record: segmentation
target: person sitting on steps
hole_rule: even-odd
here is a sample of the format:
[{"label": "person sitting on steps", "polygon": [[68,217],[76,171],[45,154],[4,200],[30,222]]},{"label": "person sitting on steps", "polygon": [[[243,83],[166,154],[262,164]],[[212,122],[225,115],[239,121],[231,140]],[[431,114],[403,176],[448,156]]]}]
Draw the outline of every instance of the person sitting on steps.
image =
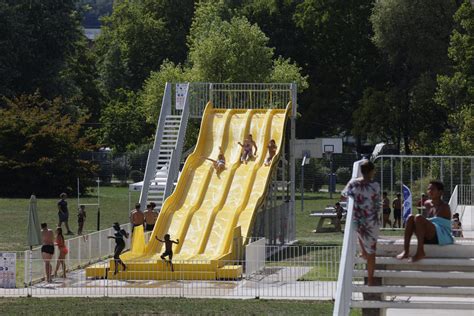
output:
[{"label": "person sitting on steps", "polygon": [[424,205],[432,217],[427,219],[420,215],[410,215],[407,220],[404,237],[404,250],[396,256],[399,260],[409,258],[410,239],[414,233],[417,238],[417,250],[415,255],[409,259],[413,262],[419,261],[425,257],[424,244],[432,244],[445,245],[454,243],[454,239],[451,233],[451,211],[449,205],[442,200],[444,188],[443,183],[437,180],[433,180],[429,182],[427,191],[428,195],[431,199],[426,201]]}]

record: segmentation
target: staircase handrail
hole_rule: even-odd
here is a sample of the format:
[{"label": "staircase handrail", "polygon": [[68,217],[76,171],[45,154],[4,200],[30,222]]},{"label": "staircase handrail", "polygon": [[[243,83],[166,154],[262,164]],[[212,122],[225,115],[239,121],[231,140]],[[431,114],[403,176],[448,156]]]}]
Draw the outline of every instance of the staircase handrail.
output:
[{"label": "staircase handrail", "polygon": [[[350,308],[350,304],[352,297],[352,283],[355,253],[356,249],[356,239],[354,226],[352,220],[353,214],[354,202],[352,198],[349,198],[348,203],[342,250],[341,251],[341,255],[336,291],[336,295],[333,313],[333,316],[338,316],[349,315]],[[353,163],[352,179],[356,178],[360,176],[360,165],[364,160],[360,160]]]},{"label": "staircase handrail", "polygon": [[139,201],[143,209],[147,201],[150,184],[154,178],[156,174],[156,167],[159,155],[162,139],[161,135],[163,135],[166,116],[171,113],[171,84],[167,82],[165,86],[163,99],[157,126],[153,148],[149,151],[148,156],[140,197]]},{"label": "staircase handrail", "polygon": [[181,114],[181,120],[178,135],[177,142],[175,147],[172,153],[170,163],[168,170],[168,175],[167,179],[164,193],[163,198],[163,202],[173,191],[175,183],[179,173],[180,162],[182,154],[188,121],[190,112],[189,99],[190,91],[190,87],[189,83],[187,83],[184,105]]}]

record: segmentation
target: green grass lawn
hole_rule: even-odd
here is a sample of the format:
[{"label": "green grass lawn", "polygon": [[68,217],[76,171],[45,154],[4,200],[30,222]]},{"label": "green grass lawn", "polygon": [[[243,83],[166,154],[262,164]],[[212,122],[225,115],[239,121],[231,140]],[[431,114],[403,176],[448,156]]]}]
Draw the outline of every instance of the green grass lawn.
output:
[{"label": "green grass lawn", "polygon": [[[0,235],[0,249],[4,251],[19,251],[28,249],[26,238],[27,230],[29,199],[22,199],[0,198],[0,213],[2,217],[2,232]],[[100,204],[101,218],[100,229],[111,227],[112,223],[116,221],[123,223],[128,221],[128,187],[102,187],[100,190]],[[50,227],[54,229],[58,223],[57,208],[57,202],[60,198],[48,199],[44,199],[37,197],[38,214],[40,222],[47,222]],[[87,216],[84,229],[86,233],[91,232],[96,230],[97,220],[97,206],[86,207]],[[71,196],[68,200],[69,214],[69,224],[72,231],[77,234],[77,199]],[[90,193],[90,197],[81,198],[81,203],[97,203],[96,191]],[[132,192],[131,198],[132,204],[139,199],[139,192]]]},{"label": "green grass lawn", "polygon": [[[333,303],[325,301],[268,300],[257,300],[253,299],[245,300],[221,299],[196,299],[174,298],[138,298],[129,297],[125,298],[53,298],[48,299],[36,298],[0,298],[0,309],[3,315],[16,315],[21,314],[36,315],[73,315],[77,314],[86,315],[94,314],[109,315],[125,315],[130,314],[139,315],[150,314],[169,315],[332,315]],[[351,316],[361,315],[360,310],[352,310]]]}]

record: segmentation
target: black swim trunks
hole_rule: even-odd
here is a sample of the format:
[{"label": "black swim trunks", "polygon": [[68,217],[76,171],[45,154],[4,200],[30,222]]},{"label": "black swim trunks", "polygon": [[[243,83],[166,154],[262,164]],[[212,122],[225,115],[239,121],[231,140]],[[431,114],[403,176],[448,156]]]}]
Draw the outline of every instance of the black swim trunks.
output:
[{"label": "black swim trunks", "polygon": [[387,214],[385,215],[389,214],[388,215],[391,213],[391,209],[389,208],[384,208],[383,210],[383,214]]},{"label": "black swim trunks", "polygon": [[154,224],[146,224],[145,231],[153,231],[154,227]]},{"label": "black swim trunks", "polygon": [[168,256],[170,260],[171,260],[173,256],[173,252],[171,251],[165,251],[161,256],[161,258],[163,258],[167,256]]},{"label": "black swim trunks", "polygon": [[435,231],[435,236],[431,239],[425,239],[425,244],[439,244],[438,238],[436,233]]},{"label": "black swim trunks", "polygon": [[47,253],[52,255],[54,254],[54,250],[55,250],[53,245],[43,245],[41,249],[41,252]]},{"label": "black swim trunks", "polygon": [[394,209],[394,218],[397,219],[401,219],[401,209]]}]

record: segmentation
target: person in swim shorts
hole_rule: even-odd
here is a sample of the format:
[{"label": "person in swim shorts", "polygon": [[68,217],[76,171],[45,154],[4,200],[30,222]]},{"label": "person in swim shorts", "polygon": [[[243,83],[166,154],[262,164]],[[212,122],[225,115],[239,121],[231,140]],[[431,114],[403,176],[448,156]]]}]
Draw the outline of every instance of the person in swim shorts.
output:
[{"label": "person in swim shorts", "polygon": [[126,246],[124,238],[124,237],[128,239],[129,235],[124,229],[121,229],[120,225],[117,221],[112,225],[116,232],[115,232],[114,236],[108,236],[107,238],[115,240],[116,244],[114,251],[114,267],[115,265],[114,275],[118,273],[118,268],[119,264],[123,266],[123,271],[125,271],[127,267],[126,266],[122,260],[120,259],[120,255]]},{"label": "person in swim shorts", "polygon": [[175,241],[170,239],[170,235],[169,234],[165,234],[164,236],[164,240],[161,240],[157,237],[155,237],[157,241],[164,243],[165,245],[165,252],[160,256],[162,260],[166,261],[165,257],[166,258],[167,256],[169,258],[168,262],[171,266],[171,271],[174,272],[174,270],[172,262],[173,253],[172,248],[173,243],[175,244],[179,244],[179,239],[178,239]]},{"label": "person in swim shorts", "polygon": [[226,160],[221,147],[219,147],[219,153],[217,159],[218,160],[216,160],[209,158],[205,158],[204,156],[205,159],[210,161],[212,162],[214,167],[218,174],[219,173],[226,169],[225,168]]},{"label": "person in swim shorts", "polygon": [[48,283],[52,282],[52,269],[51,260],[54,254],[54,235],[52,231],[48,228],[46,223],[42,223],[41,226],[42,247],[41,248],[42,257],[45,264],[45,268],[46,280]]},{"label": "person in swim shorts", "polygon": [[426,201],[424,207],[434,216],[427,219],[420,215],[410,215],[406,223],[404,238],[404,249],[396,258],[401,259],[409,258],[410,239],[414,233],[417,238],[417,250],[415,255],[410,258],[410,261],[415,262],[425,257],[424,244],[431,244],[446,245],[455,243],[451,230],[451,211],[449,205],[442,200],[444,188],[443,183],[437,180],[433,180],[429,182],[427,193],[431,199]]},{"label": "person in swim shorts", "polygon": [[158,215],[158,213],[153,209],[153,205],[150,203],[149,203],[145,212],[144,211],[145,230],[146,231],[153,231]]},{"label": "person in swim shorts", "polygon": [[276,155],[277,147],[276,143],[274,139],[271,139],[267,147],[268,149],[268,155],[264,163],[265,166],[270,166],[272,160],[275,155]]},{"label": "person in swim shorts", "polygon": [[396,194],[396,199],[393,200],[392,205],[392,206],[394,210],[394,219],[393,226],[394,228],[397,224],[398,222],[398,228],[401,228],[401,223],[402,205],[401,194],[399,193]]},{"label": "person in swim shorts", "polygon": [[[258,149],[254,140],[251,134],[249,134],[247,138],[244,140],[243,144],[240,142],[237,143],[242,147],[241,162],[248,163],[248,161],[257,155],[257,151]],[[255,149],[254,153],[253,149]]]},{"label": "person in swim shorts", "polygon": [[57,227],[56,232],[56,238],[55,242],[58,247],[59,253],[57,260],[54,276],[55,278],[57,275],[57,273],[60,267],[62,267],[63,273],[63,278],[66,278],[66,269],[65,258],[68,253],[68,248],[66,247],[62,229],[61,227]]},{"label": "person in swim shorts", "polygon": [[390,217],[391,210],[390,207],[390,202],[387,196],[388,196],[387,192],[383,192],[382,204],[383,216],[383,228],[385,228],[387,223],[390,226],[392,226],[392,223],[389,217]]}]

